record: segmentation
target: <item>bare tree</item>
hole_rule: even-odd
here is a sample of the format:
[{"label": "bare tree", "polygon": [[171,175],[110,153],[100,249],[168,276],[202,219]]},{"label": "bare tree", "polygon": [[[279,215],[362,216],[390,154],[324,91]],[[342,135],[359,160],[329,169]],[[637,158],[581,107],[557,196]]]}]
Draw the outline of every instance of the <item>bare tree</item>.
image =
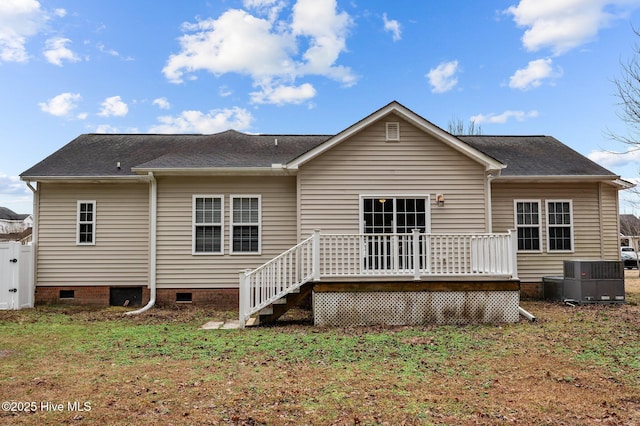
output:
[{"label": "bare tree", "polygon": [[482,131],[481,126],[474,121],[475,120],[470,120],[468,124],[465,129],[465,123],[459,117],[455,116],[448,122],[448,132],[454,135],[481,135]]},{"label": "bare tree", "polygon": [[[640,46],[636,43],[633,47],[633,56],[626,62],[620,61],[622,75],[614,80],[616,91],[615,96],[619,99],[617,116],[628,126],[627,134],[621,134],[608,131],[609,136],[615,140],[631,146],[631,150],[635,150],[640,149]],[[640,37],[640,33],[634,27],[633,32]]]}]

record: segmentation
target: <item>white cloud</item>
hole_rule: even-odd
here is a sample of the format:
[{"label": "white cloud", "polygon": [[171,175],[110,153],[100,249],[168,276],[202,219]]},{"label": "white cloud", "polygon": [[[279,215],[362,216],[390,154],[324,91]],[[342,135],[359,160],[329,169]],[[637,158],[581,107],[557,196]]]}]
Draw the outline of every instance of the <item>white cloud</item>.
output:
[{"label": "white cloud", "polygon": [[2,199],[2,206],[10,209],[19,214],[26,214],[32,212],[33,204],[33,194],[24,182],[20,181],[19,176],[10,176],[1,172],[0,173],[0,199]]},{"label": "white cloud", "polygon": [[523,90],[528,90],[532,88],[539,87],[545,79],[561,77],[562,73],[562,70],[554,70],[552,64],[552,59],[537,59],[539,60],[530,61],[526,68],[518,70],[510,77],[509,86],[511,88]]},{"label": "white cloud", "polygon": [[94,133],[112,133],[110,134],[120,133],[118,128],[112,126],[107,124],[103,124],[99,125],[95,128]]},{"label": "white cloud", "polygon": [[523,46],[530,51],[535,51],[549,47],[557,56],[594,39],[600,29],[609,25],[613,20],[625,17],[631,9],[638,6],[638,1],[622,0],[521,0],[518,4],[507,9],[506,13],[512,15],[514,20],[519,26],[528,28],[522,38]]},{"label": "white cloud", "polygon": [[228,86],[224,85],[219,87],[218,92],[219,96],[224,97],[230,96],[233,92]]},{"label": "white cloud", "polygon": [[77,55],[66,46],[72,40],[62,37],[56,37],[47,39],[44,54],[48,62],[58,66],[62,66],[62,61],[66,60],[70,62],[77,62],[81,60]]},{"label": "white cloud", "polygon": [[184,133],[197,133],[210,134],[230,129],[245,130],[249,128],[253,119],[251,113],[245,109],[237,107],[227,109],[219,109],[210,111],[206,114],[199,111],[183,111],[179,116],[168,116],[158,117],[159,124],[150,128],[148,133],[161,133],[165,134]]},{"label": "white cloud", "polygon": [[13,62],[27,62],[29,56],[25,47],[28,38],[33,36],[39,32],[43,27],[47,19],[47,14],[42,10],[38,1],[34,0],[2,0],[0,3],[0,61]]},{"label": "white cloud", "polygon": [[401,26],[398,21],[393,19],[389,20],[386,13],[383,14],[384,27],[385,31],[391,32],[393,37],[393,41],[399,41],[401,38]]},{"label": "white cloud", "polygon": [[263,104],[274,104],[278,105],[291,104],[300,104],[313,98],[316,94],[315,88],[310,83],[305,83],[299,86],[279,86],[274,88],[270,87],[258,92],[251,92],[251,99],[252,103]]},{"label": "white cloud", "polygon": [[[77,108],[78,104],[81,99],[81,94],[66,92],[52,98],[45,102],[42,102],[38,104],[43,112],[45,112],[55,116],[63,117],[70,116],[72,111]],[[82,119],[87,117],[81,114],[78,118]]]},{"label": "white cloud", "polygon": [[293,75],[294,68],[288,53],[296,49],[291,36],[271,32],[272,25],[269,21],[255,17],[242,10],[228,10],[216,20],[210,19],[193,24],[185,25],[185,29],[194,32],[180,37],[181,52],[175,55],[171,55],[163,71],[167,79],[175,83],[182,83],[184,73],[205,70],[217,75],[233,72],[249,75],[256,79],[274,75]]},{"label": "white cloud", "polygon": [[127,104],[122,101],[120,96],[114,96],[105,99],[105,101],[101,104],[102,108],[98,115],[106,117],[113,116],[126,116],[128,112],[128,108]]},{"label": "white cloud", "polygon": [[170,109],[170,107],[171,107],[169,102],[165,97],[161,97],[153,100],[152,105],[158,106],[161,109]]},{"label": "white cloud", "polygon": [[479,114],[471,117],[470,120],[477,124],[489,123],[492,124],[502,124],[506,123],[509,119],[514,119],[517,121],[525,121],[526,119],[538,117],[539,113],[535,109],[528,112],[523,111],[519,111],[507,110],[500,114],[491,113],[486,115],[484,114]]},{"label": "white cloud", "polygon": [[[165,77],[173,83],[182,83],[188,74],[203,70],[216,75],[235,73],[251,76],[253,85],[265,93],[277,90],[282,86],[295,86],[296,80],[311,75],[319,75],[333,79],[347,86],[355,84],[357,78],[348,67],[336,64],[340,54],[346,50],[346,39],[353,20],[345,11],[338,14],[336,0],[299,0],[293,5],[289,15],[279,19],[285,3],[280,1],[260,0],[245,0],[244,7],[264,12],[268,9],[268,19],[253,15],[245,10],[229,9],[217,18],[204,20],[182,26],[186,33],[179,39],[181,51],[170,56],[163,70]],[[307,47],[305,51],[299,52],[299,44]]]},{"label": "white cloud", "polygon": [[431,84],[433,93],[444,93],[454,88],[458,81],[455,75],[458,70],[458,60],[453,60],[455,61],[444,62],[440,64],[435,68],[431,69],[426,76]]},{"label": "white cloud", "polygon": [[333,66],[341,52],[346,51],[346,39],[348,30],[352,24],[352,18],[345,12],[337,13],[337,7],[336,0],[298,0],[293,8],[293,20],[291,27],[294,35],[308,37],[309,48],[304,52],[303,58],[307,61],[299,67],[298,72],[305,74],[312,74],[323,75],[339,81],[348,86],[355,84],[356,78],[349,68],[341,66]]},{"label": "white cloud", "polygon": [[262,15],[267,16],[270,21],[275,21],[279,13],[283,10],[286,5],[285,1],[279,0],[243,0],[243,6],[247,9],[251,9],[258,13]]},{"label": "white cloud", "polygon": [[626,152],[616,152],[601,150],[594,150],[586,156],[593,161],[607,168],[627,166],[628,165],[637,165],[640,161],[640,149],[629,148]]}]

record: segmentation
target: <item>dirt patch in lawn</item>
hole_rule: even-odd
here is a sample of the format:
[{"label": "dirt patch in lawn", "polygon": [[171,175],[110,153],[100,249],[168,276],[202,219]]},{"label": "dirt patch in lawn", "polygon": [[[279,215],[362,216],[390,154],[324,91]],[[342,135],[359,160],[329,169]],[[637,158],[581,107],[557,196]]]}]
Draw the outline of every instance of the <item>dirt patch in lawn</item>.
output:
[{"label": "dirt patch in lawn", "polygon": [[136,317],[124,317],[121,309],[94,310],[51,307],[0,314],[0,325],[5,331],[0,338],[0,400],[16,403],[0,413],[1,424],[148,424],[185,425],[324,424],[442,424],[627,425],[640,424],[640,282],[637,271],[627,271],[627,305],[576,306],[538,301],[523,302],[523,307],[538,317],[536,322],[499,325],[463,326],[313,328],[308,310],[294,311],[276,326],[239,330],[199,330],[200,325],[211,320],[235,319],[236,313],[198,309],[155,309]]}]

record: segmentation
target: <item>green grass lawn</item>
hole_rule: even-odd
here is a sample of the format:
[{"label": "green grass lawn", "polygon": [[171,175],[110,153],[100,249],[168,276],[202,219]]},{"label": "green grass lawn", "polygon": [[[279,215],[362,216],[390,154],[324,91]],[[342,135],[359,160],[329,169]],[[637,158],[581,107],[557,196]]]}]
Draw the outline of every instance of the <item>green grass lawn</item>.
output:
[{"label": "green grass lawn", "polygon": [[627,305],[571,307],[543,302],[524,302],[523,307],[538,316],[538,322],[495,325],[399,327],[317,328],[304,321],[288,321],[275,326],[238,330],[199,330],[199,326],[210,320],[234,316],[202,309],[154,309],[138,317],[125,317],[119,309],[90,310],[66,307],[43,307],[21,311],[0,311],[0,401],[9,402],[0,413],[0,424],[410,424],[640,424],[640,311],[637,293],[630,293]]}]

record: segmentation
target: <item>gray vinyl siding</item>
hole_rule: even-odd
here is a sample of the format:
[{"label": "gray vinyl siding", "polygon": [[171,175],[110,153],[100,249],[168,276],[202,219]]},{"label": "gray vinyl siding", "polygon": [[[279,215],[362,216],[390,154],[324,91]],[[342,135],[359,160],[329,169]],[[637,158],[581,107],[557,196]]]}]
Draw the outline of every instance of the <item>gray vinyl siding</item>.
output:
[{"label": "gray vinyl siding", "polygon": [[[359,195],[372,194],[389,196],[407,194],[425,194],[431,197],[431,230],[436,233],[457,232],[486,232],[485,175],[483,166],[412,125],[396,116],[392,115],[374,123],[301,167],[298,177],[298,191],[300,215],[300,237],[304,238],[317,228],[323,232],[350,233],[359,233]],[[400,122],[400,141],[386,142],[386,121]],[[445,207],[439,207],[434,204],[437,193],[445,194]]]},{"label": "gray vinyl siding", "polygon": [[[540,282],[543,276],[561,276],[563,272],[563,261],[571,259],[600,259],[619,260],[618,237],[617,190],[609,185],[597,183],[507,183],[494,181],[492,185],[493,211],[493,232],[502,232],[515,228],[514,211],[514,200],[539,200],[541,209],[541,237],[542,252],[518,252],[518,273],[522,282]],[[548,253],[546,200],[572,200],[573,208],[574,253]]]},{"label": "gray vinyl siding", "polygon": [[[38,188],[38,228],[36,284],[40,286],[80,285],[85,286],[148,285],[149,259],[149,188],[147,183],[91,184],[67,184],[39,183]],[[77,200],[96,200],[96,210],[95,245],[76,245]]]},{"label": "gray vinyl siding", "polygon": [[[231,176],[227,177],[158,177],[157,282],[158,288],[233,288],[238,286],[240,270],[256,268],[296,244],[296,184],[295,177],[244,177]],[[222,195],[224,199],[224,216],[223,227],[224,237],[223,254],[193,255],[192,250],[192,195]],[[261,237],[261,254],[230,254],[230,223],[231,195],[260,195],[262,204]]]}]

